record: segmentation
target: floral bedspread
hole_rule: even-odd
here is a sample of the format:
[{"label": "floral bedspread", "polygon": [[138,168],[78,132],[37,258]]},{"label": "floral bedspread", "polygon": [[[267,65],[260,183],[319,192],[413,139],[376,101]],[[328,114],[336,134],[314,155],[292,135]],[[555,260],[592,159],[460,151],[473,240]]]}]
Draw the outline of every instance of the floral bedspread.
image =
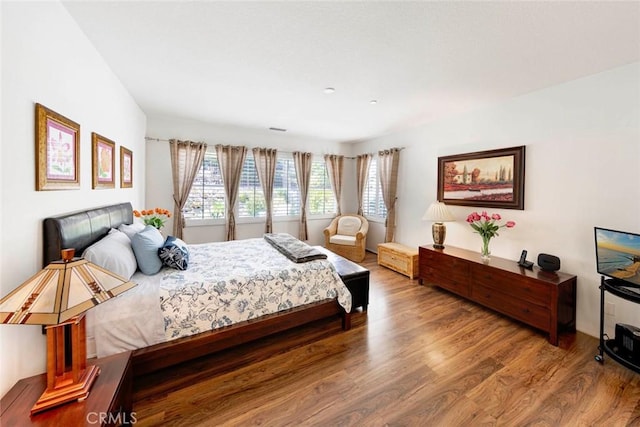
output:
[{"label": "floral bedspread", "polygon": [[225,326],[317,301],[337,297],[339,303],[348,313],[351,309],[351,295],[332,265],[326,260],[318,260],[297,264],[287,259],[262,238],[235,241],[190,245],[190,262],[187,271],[171,270],[165,271],[160,280],[160,299],[164,322],[166,339],[170,340]]}]

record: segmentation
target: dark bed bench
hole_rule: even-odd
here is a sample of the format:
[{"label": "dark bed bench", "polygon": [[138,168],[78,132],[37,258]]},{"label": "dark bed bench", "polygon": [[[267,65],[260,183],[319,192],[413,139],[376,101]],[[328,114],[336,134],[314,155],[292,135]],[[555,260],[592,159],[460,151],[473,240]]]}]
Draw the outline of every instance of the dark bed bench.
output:
[{"label": "dark bed bench", "polygon": [[327,255],[329,260],[336,269],[339,275],[351,293],[352,295],[352,310],[358,307],[362,307],[363,311],[367,311],[369,299],[369,285],[370,271],[360,265],[330,251],[322,246],[313,246]]}]

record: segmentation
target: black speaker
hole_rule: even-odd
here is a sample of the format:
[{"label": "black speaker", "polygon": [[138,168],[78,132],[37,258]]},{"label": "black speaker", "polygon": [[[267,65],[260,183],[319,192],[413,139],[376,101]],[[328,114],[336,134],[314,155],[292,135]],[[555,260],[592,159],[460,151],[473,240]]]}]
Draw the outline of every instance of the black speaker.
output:
[{"label": "black speaker", "polygon": [[615,324],[615,342],[618,348],[618,351],[622,353],[628,359],[635,361],[640,361],[640,328],[631,325],[623,324]]},{"label": "black speaker", "polygon": [[557,256],[541,253],[538,257],[537,261],[538,265],[542,270],[554,272],[560,270],[560,260]]}]

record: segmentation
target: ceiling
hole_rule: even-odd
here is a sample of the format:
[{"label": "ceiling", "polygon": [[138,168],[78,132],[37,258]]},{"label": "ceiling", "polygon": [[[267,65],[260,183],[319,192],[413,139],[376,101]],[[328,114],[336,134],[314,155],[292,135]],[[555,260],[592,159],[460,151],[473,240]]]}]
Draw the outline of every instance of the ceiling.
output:
[{"label": "ceiling", "polygon": [[[509,98],[640,60],[640,2],[403,2],[324,2],[277,2],[109,1],[93,2],[67,1],[63,4],[146,114],[185,117],[211,123],[263,129],[273,127],[287,129],[289,133],[346,142],[368,139],[487,106]],[[336,88],[333,94],[324,94],[325,87]]]}]

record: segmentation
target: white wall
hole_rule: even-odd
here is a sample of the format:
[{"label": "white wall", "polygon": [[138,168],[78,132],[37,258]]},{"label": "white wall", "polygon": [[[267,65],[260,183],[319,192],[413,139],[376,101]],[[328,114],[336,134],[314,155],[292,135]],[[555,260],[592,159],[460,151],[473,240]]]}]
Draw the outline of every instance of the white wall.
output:
[{"label": "white wall", "polygon": [[[324,154],[341,154],[349,156],[351,146],[330,141],[264,130],[212,124],[192,120],[149,115],[148,120],[147,133],[149,137],[165,140],[173,138],[178,139],[206,142],[211,150],[215,144],[244,145],[250,148],[257,147],[275,148],[283,152],[306,151],[314,154],[314,159],[321,159]],[[147,208],[159,206],[173,211],[170,155],[168,141],[148,141],[146,150],[147,156],[147,185],[146,204]],[[210,241],[223,241],[225,237],[225,228],[223,223],[218,225],[185,227],[184,238],[188,243],[200,243]],[[357,205],[354,200],[355,188],[355,160],[345,159],[344,184],[342,199],[344,212],[355,212]],[[238,239],[260,237],[264,232],[264,219],[250,222],[238,217],[236,229]],[[315,245],[324,244],[323,230],[329,223],[331,218],[326,216],[316,218],[308,215],[309,243]],[[294,220],[285,221],[276,219],[274,221],[274,232],[285,232],[298,236],[298,222]],[[172,230],[172,221],[166,224],[167,230]]]},{"label": "white wall", "polygon": [[[61,4],[57,2],[1,2],[2,44],[2,137],[0,153],[2,196],[0,210],[1,243],[0,266],[0,295],[4,296],[42,268],[42,219],[48,216],[125,201],[137,204],[144,200],[144,152],[145,116]],[[35,101],[81,124],[81,188],[77,190],[35,192],[35,148],[34,121]],[[0,325],[0,395],[4,395],[18,379],[45,371],[45,339],[39,326]],[[117,153],[121,144],[133,150],[134,168],[134,185],[132,189],[91,190],[91,134],[92,130],[115,141]],[[116,160],[116,170],[119,171],[119,155]]]},{"label": "white wall", "polygon": [[[396,241],[414,246],[432,243],[431,223],[421,221],[421,217],[436,195],[438,156],[526,145],[525,211],[489,209],[500,213],[504,219],[516,221],[517,227],[502,232],[491,243],[492,255],[517,260],[522,249],[529,250],[529,259],[535,261],[539,252],[560,256],[563,271],[578,275],[577,329],[597,337],[599,326],[599,277],[596,273],[593,227],[597,226],[640,233],[640,77],[640,63],[629,65],[518,97],[490,108],[358,144],[354,149],[355,154],[395,146],[407,147],[401,152]],[[478,208],[450,206],[457,222],[447,224],[446,244],[479,251],[481,240],[464,221],[467,215]],[[640,325],[640,311],[637,306],[613,297],[617,318],[609,320],[608,330],[616,321]],[[368,239],[368,246],[375,249],[375,236],[382,236],[380,224],[372,224],[373,231]]]}]

